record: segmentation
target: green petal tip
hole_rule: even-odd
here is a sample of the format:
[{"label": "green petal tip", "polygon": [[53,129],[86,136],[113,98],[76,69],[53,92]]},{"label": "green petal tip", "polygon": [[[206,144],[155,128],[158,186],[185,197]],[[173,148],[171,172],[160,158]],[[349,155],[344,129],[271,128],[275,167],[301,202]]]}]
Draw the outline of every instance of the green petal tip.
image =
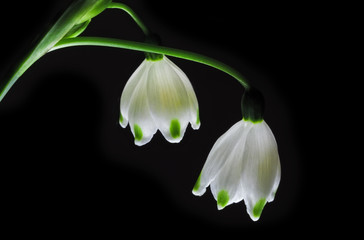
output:
[{"label": "green petal tip", "polygon": [[225,190],[221,190],[218,194],[217,199],[217,203],[220,208],[220,209],[224,208],[227,204],[229,200],[229,196],[227,191]]},{"label": "green petal tip", "polygon": [[134,125],[134,130],[135,140],[139,141],[142,140],[143,136],[143,134],[142,130],[139,125],[135,124]]},{"label": "green petal tip", "polygon": [[266,203],[266,199],[264,198],[263,198],[258,201],[257,201],[255,205],[254,204],[253,212],[252,212],[254,217],[257,218],[259,218],[260,217],[264,207]]},{"label": "green petal tip", "polygon": [[181,126],[180,125],[180,121],[179,123],[178,119],[174,119],[171,121],[170,128],[170,133],[172,137],[176,139],[177,138],[179,138],[181,134],[180,133]]},{"label": "green petal tip", "polygon": [[193,188],[193,191],[196,192],[199,190],[200,186],[201,172]]}]

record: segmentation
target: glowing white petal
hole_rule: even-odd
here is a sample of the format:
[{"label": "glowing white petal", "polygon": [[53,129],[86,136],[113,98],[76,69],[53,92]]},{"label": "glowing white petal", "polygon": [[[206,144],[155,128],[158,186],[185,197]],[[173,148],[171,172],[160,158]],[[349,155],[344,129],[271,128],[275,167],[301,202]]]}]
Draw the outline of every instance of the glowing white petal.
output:
[{"label": "glowing white petal", "polygon": [[244,189],[244,200],[249,214],[253,221],[258,220],[262,211],[266,201],[271,200],[272,192],[277,190],[273,187],[278,187],[280,176],[277,180],[277,174],[280,173],[280,166],[277,145],[273,135],[267,124],[264,121],[254,125],[249,134],[246,144],[244,155],[244,159],[246,164],[242,174],[241,184]]},{"label": "glowing white petal", "polygon": [[191,83],[185,73],[176,65],[166,57],[165,58],[166,62],[173,68],[180,78],[180,79],[184,85],[186,92],[188,96],[189,104],[190,120],[191,127],[195,130],[199,129],[200,125],[199,112],[199,108],[197,98],[194,90]]},{"label": "glowing white petal", "polygon": [[[157,130],[156,124],[155,124],[153,119],[150,113],[148,101],[147,96],[147,90],[146,86],[147,82],[146,83],[147,78],[142,77],[139,82],[136,86],[133,94],[130,100],[130,104],[128,112],[129,122],[130,127],[135,139],[135,144],[140,146],[145,144],[149,142]],[[148,65],[144,70],[147,72],[149,68]]]},{"label": "glowing white petal", "polygon": [[[149,70],[147,83],[148,101],[152,115],[157,126],[167,140],[171,142],[178,142],[182,139],[189,120],[189,102],[188,95],[182,81],[176,72],[168,63],[165,56],[162,60],[153,62]],[[175,134],[171,133],[173,122],[179,121],[179,133],[175,132]]]},{"label": "glowing white petal", "polygon": [[147,73],[146,69],[148,68],[148,63],[145,59],[132,75],[127,82],[122,93],[120,103],[120,110],[122,117],[122,121],[120,122],[121,126],[125,128],[127,126],[129,117],[128,114],[129,107],[131,103],[131,99],[138,84],[142,78],[146,78]]},{"label": "glowing white petal", "polygon": [[[244,153],[245,144],[251,128],[253,124],[242,121],[238,122],[239,127],[236,134],[240,137],[236,139],[231,138],[227,138],[224,144],[226,149],[226,146],[233,146],[229,154],[226,159],[225,163],[221,170],[210,185],[214,197],[218,203],[218,209],[221,209],[233,203],[239,202],[243,199],[244,193],[244,189],[240,183],[242,175],[243,170],[246,164],[243,157]],[[219,203],[218,194],[222,191],[226,191],[228,197],[228,201],[225,206]]]},{"label": "glowing white petal", "polygon": [[280,181],[281,175],[281,170],[280,161],[278,157],[278,163],[276,175],[273,186],[272,190],[268,198],[267,197],[267,202],[272,202],[274,200],[276,192],[277,192]]},{"label": "glowing white petal", "polygon": [[[246,128],[248,124],[245,122],[240,121],[235,124],[225,133],[217,140],[210,152],[202,170],[199,179],[199,186],[198,190],[194,189],[193,193],[198,196],[202,195],[205,191],[206,187],[213,181],[214,181],[216,177],[227,163],[230,156],[233,157],[231,154],[236,145],[235,143],[244,138],[241,135],[242,130]],[[234,159],[230,159],[230,161],[234,161]]]}]

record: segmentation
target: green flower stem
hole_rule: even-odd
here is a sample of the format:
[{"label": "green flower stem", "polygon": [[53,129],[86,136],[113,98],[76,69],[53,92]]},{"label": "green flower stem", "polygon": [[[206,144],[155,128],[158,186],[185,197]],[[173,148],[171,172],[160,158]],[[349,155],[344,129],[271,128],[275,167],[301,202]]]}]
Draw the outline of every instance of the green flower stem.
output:
[{"label": "green flower stem", "polygon": [[68,47],[79,46],[98,46],[118,48],[145,52],[149,52],[158,54],[162,54],[196,62],[207,65],[222,71],[228,74],[233,77],[240,82],[243,87],[247,90],[250,88],[248,81],[235,69],[219,61],[209,57],[199,54],[183,50],[177,49],[145,43],[116,39],[109,38],[93,37],[77,37],[79,38],[67,39],[62,40],[53,47],[50,51],[56,50]]},{"label": "green flower stem", "polygon": [[129,14],[141,29],[146,36],[147,36],[151,33],[150,32],[146,26],[137,15],[131,8],[124,4],[120,3],[111,2],[108,7],[110,9],[120,9],[124,11]]}]

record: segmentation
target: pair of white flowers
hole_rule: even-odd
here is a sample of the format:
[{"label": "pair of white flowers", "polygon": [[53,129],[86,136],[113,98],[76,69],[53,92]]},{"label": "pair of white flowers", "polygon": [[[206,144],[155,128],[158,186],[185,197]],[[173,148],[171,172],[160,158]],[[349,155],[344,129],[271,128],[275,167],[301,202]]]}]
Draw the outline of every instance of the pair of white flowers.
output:
[{"label": "pair of white flowers", "polygon": [[[193,194],[201,196],[209,185],[213,195],[217,202],[219,210],[230,204],[245,201],[247,211],[252,220],[258,220],[266,203],[273,201],[276,192],[280,181],[280,163],[276,141],[269,127],[264,121],[253,122],[243,119],[230,128],[227,132],[218,139],[212,149],[193,189]],[[125,128],[129,124],[135,139],[135,144],[140,146],[149,142],[158,129],[169,142],[175,143],[180,142],[189,122],[193,129],[198,129],[200,125],[198,101],[190,81],[180,68],[170,61],[167,57],[163,56],[160,60],[144,60],[128,81],[122,93],[120,107],[121,112],[120,119],[121,126]]]}]

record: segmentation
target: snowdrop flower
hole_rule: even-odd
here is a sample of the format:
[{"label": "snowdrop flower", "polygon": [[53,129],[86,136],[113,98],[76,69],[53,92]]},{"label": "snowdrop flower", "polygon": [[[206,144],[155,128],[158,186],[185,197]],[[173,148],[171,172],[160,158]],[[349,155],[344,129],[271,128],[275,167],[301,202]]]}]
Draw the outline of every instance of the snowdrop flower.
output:
[{"label": "snowdrop flower", "polygon": [[193,129],[198,129],[200,125],[198,102],[192,86],[188,78],[180,69],[165,56],[161,55],[160,59],[145,59],[129,79],[122,93],[120,105],[121,116],[120,117],[120,125],[125,128],[128,122],[135,139],[135,144],[140,146],[149,142],[158,129],[169,142],[174,143],[180,142],[183,137],[189,121]]},{"label": "snowdrop flower", "polygon": [[230,204],[239,202],[245,200],[246,209],[252,220],[258,220],[266,203],[273,201],[276,192],[280,181],[280,163],[276,141],[269,127],[264,120],[255,123],[243,119],[230,128],[228,131],[217,140],[208,156],[207,160],[193,189],[193,194],[200,196],[204,194],[209,184],[213,195],[217,203],[219,211]]}]

